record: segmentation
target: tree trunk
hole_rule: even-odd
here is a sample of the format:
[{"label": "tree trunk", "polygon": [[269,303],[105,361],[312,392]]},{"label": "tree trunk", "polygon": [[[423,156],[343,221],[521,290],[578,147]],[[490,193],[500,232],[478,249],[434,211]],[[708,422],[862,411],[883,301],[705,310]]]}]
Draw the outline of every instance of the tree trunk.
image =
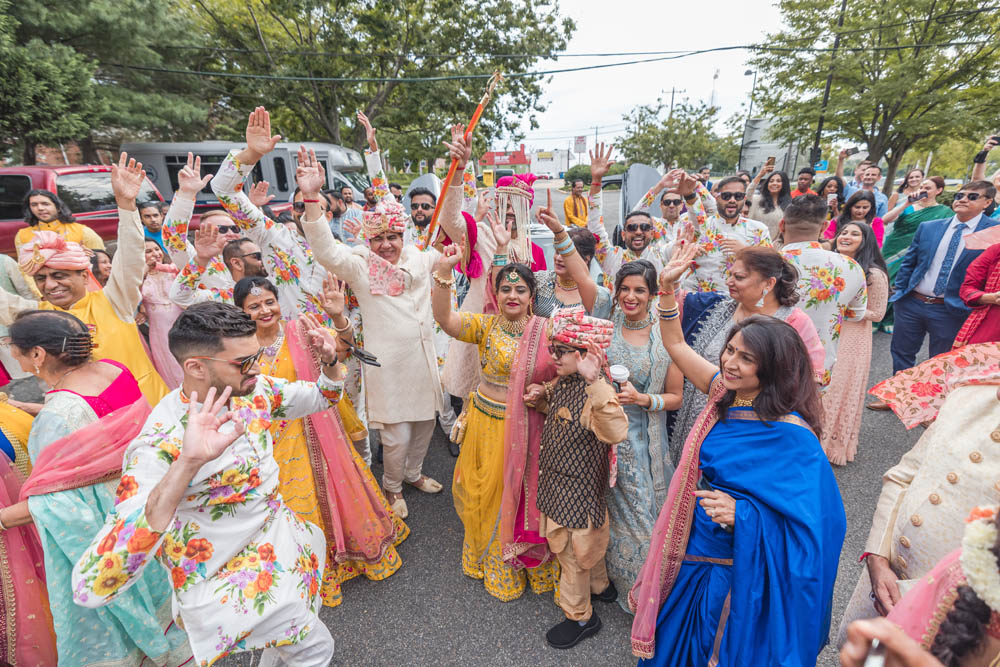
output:
[{"label": "tree trunk", "polygon": [[893,150],[892,157],[888,159],[888,163],[885,178],[885,183],[883,187],[883,193],[889,196],[892,192],[895,174],[904,153],[901,151]]},{"label": "tree trunk", "polygon": [[92,136],[88,135],[79,141],[79,145],[82,155],[82,160],[84,164],[101,164],[101,160],[95,143]]},{"label": "tree trunk", "polygon": [[26,139],[23,141],[22,162],[25,165],[36,165],[36,142]]}]

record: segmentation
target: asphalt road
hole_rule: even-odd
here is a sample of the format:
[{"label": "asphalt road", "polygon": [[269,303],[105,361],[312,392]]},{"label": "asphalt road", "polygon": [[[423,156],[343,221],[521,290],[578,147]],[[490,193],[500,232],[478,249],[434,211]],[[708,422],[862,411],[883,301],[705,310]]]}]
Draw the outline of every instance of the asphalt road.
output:
[{"label": "asphalt road", "polygon": [[[423,471],[446,485],[443,493],[431,497],[406,487],[411,535],[398,549],[404,565],[392,577],[379,583],[358,579],[343,584],[344,601],[338,608],[322,610],[321,615],[337,642],[334,665],[386,667],[417,665],[496,665],[529,664],[538,666],[593,665],[623,666],[636,664],[628,646],[631,617],[614,604],[599,604],[596,608],[604,626],[600,633],[569,651],[557,651],[546,646],[543,633],[564,617],[550,595],[538,596],[528,592],[518,601],[503,604],[487,594],[481,582],[464,577],[460,568],[462,529],[451,502],[450,483],[455,460],[449,455],[444,434],[437,429]],[[915,443],[923,429],[906,430],[891,413],[864,412],[859,452],[855,462],[835,470],[847,513],[848,528],[835,589],[833,634],[862,569],[857,562],[869,529],[883,474]],[[888,335],[875,334],[870,385],[891,373]],[[32,378],[12,384],[11,395],[22,400],[38,400],[41,394]],[[605,219],[609,227],[617,223],[617,192],[608,192]],[[247,667],[257,663],[255,657],[245,654],[228,658],[220,665]],[[818,665],[839,665],[832,648],[822,652]],[[553,205],[561,207],[563,196],[553,189]],[[375,478],[381,477],[381,465],[375,464]]]}]

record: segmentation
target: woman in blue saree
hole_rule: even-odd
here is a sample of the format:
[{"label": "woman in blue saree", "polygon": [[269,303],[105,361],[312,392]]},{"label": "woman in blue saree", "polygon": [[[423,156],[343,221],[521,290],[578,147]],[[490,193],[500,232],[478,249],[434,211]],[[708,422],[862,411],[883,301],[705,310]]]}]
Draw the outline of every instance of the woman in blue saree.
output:
[{"label": "woman in blue saree", "polygon": [[642,665],[813,665],[828,636],[834,583],[847,520],[836,481],[817,437],[821,420],[821,405],[809,358],[802,340],[790,324],[755,314],[732,327],[717,364],[704,360],[684,342],[673,287],[689,265],[695,251],[683,249],[660,276],[661,301],[658,307],[662,340],[672,360],[695,386],[709,395],[709,402],[691,430],[656,525],[646,562],[628,598],[636,613],[632,631],[632,647]]}]

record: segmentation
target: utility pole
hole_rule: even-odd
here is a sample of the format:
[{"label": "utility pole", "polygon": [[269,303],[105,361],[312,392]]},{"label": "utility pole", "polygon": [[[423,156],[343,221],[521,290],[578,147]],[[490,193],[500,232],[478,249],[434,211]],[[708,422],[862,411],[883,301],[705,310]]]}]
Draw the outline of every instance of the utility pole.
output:
[{"label": "utility pole", "polygon": [[674,87],[672,87],[671,96],[670,108],[669,112],[668,119],[672,119],[672,114],[674,106],[675,96],[675,92],[676,92]]},{"label": "utility pole", "polygon": [[847,0],[842,0],[837,26],[837,30],[831,55],[831,59],[818,121],[817,131],[815,137],[813,146],[810,152],[810,167],[819,161],[821,156],[820,141],[824,123],[824,116],[828,103],[832,82],[834,68],[834,64],[840,41],[840,29],[843,27],[847,3]]}]

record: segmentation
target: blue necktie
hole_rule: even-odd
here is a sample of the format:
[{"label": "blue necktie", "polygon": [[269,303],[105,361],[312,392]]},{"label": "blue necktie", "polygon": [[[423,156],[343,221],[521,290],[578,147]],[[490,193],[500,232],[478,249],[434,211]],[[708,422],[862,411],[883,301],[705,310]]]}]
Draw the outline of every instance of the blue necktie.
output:
[{"label": "blue necktie", "polygon": [[956,227],[951,237],[945,257],[934,286],[934,296],[943,296],[945,292],[951,270],[955,260],[959,244],[962,238],[962,231],[967,228],[966,224],[960,222]]}]

